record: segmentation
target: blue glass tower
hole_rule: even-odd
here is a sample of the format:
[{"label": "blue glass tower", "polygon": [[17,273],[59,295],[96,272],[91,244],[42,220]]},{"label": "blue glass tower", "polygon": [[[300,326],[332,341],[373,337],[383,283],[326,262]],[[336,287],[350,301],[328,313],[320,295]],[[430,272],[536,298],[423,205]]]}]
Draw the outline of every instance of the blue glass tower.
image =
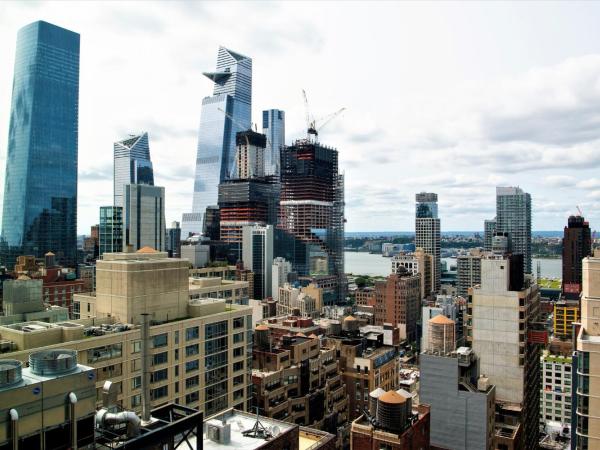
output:
[{"label": "blue glass tower", "polygon": [[130,135],[127,139],[120,141],[114,143],[114,206],[124,207],[123,197],[126,184],[139,184],[154,185],[153,168],[150,156],[148,132],[144,132],[139,135]]},{"label": "blue glass tower", "polygon": [[[192,213],[204,215],[207,207],[218,203],[218,184],[229,178],[234,171],[235,157],[236,133],[251,128],[252,59],[222,47],[219,47],[216,71],[203,73],[215,83],[213,95],[203,99],[199,129]],[[188,231],[200,233],[202,229]],[[182,228],[187,229],[189,225],[184,223]],[[194,222],[202,224],[202,219]]]},{"label": "blue glass tower", "polygon": [[265,169],[265,175],[271,175],[280,176],[280,158],[281,150],[285,144],[285,112],[277,109],[272,109],[263,111],[263,132],[267,137],[267,147],[265,153],[265,159],[264,163]]},{"label": "blue glass tower", "polygon": [[48,251],[54,252],[59,263],[70,266],[76,265],[78,120],[79,68],[80,38],[79,34],[39,20],[24,27],[18,33],[15,62],[4,194],[2,230],[2,262],[12,268],[16,255],[27,254],[41,257]]}]

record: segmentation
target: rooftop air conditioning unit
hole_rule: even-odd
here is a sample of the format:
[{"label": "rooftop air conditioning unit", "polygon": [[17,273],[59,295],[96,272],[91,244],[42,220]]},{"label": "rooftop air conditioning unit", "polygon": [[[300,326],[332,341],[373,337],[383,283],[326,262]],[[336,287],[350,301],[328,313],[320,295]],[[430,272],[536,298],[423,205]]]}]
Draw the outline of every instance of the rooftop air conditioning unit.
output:
[{"label": "rooftop air conditioning unit", "polygon": [[224,423],[218,420],[211,420],[207,422],[207,436],[211,441],[219,443],[225,445],[229,445],[231,438],[231,425],[227,423]]}]

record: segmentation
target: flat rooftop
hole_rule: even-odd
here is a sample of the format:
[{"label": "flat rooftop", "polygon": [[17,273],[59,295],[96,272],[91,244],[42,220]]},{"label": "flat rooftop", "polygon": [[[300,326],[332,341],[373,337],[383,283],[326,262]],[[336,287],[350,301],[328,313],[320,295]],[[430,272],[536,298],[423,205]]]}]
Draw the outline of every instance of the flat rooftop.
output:
[{"label": "flat rooftop", "polygon": [[[273,442],[273,438],[267,441],[263,438],[256,438],[243,435],[243,431],[250,430],[255,426],[257,416],[236,410],[230,409],[221,414],[213,416],[204,422],[203,433],[203,450],[233,449],[252,450],[257,449],[269,442]],[[229,444],[223,444],[209,439],[207,435],[207,423],[212,420],[224,421],[231,426],[231,438]],[[260,424],[273,433],[275,429],[275,434],[280,435],[293,429],[298,426],[289,423],[259,416]],[[190,442],[195,449],[195,442]],[[315,444],[314,440],[311,445]]]}]

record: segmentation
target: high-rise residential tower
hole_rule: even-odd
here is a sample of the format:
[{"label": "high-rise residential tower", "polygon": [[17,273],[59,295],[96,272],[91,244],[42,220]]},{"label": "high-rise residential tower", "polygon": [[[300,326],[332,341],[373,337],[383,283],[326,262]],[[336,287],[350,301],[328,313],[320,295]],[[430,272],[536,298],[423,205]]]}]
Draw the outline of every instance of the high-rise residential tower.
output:
[{"label": "high-rise residential tower", "polygon": [[[236,132],[251,128],[252,64],[252,59],[220,46],[218,53],[216,71],[203,74],[214,82],[213,96],[203,98],[198,137],[198,141],[192,210],[192,214],[199,214],[203,216],[208,206],[217,204],[219,183],[231,177],[235,170]],[[197,229],[203,223],[201,218],[184,214],[182,228],[187,232],[201,233],[202,229],[190,230],[190,224],[184,223],[191,218]]]},{"label": "high-rise residential tower", "polygon": [[277,109],[263,110],[262,124],[263,132],[267,137],[267,148],[265,154],[265,174],[279,176],[280,174],[280,153],[285,144],[285,112]]},{"label": "high-rise residential tower", "polygon": [[254,275],[254,282],[252,298],[261,300],[272,296],[272,276],[274,233],[272,225],[263,226],[257,225],[243,226],[242,256],[245,269],[252,271]]},{"label": "high-rise residential tower", "polygon": [[562,288],[564,296],[570,299],[578,300],[581,291],[582,275],[582,259],[592,255],[592,241],[589,223],[581,216],[570,216],[568,219],[568,226],[564,228],[563,246],[562,255]]},{"label": "high-rise residential tower", "polygon": [[484,220],[484,251],[492,251],[492,240],[494,235],[496,231],[496,218],[490,220]]},{"label": "high-rise residential tower", "polygon": [[508,233],[510,246],[509,251],[514,254],[522,254],[524,258],[524,269],[525,273],[532,273],[531,246],[531,196],[518,187],[496,187],[496,233]]},{"label": "high-rise residential tower", "polygon": [[80,34],[43,21],[36,21],[19,30],[16,50],[5,181],[2,228],[2,262],[12,267],[18,254],[28,254],[41,258],[46,252],[53,251],[59,264],[70,266],[76,265],[78,133],[79,66]]},{"label": "high-rise residential tower", "polygon": [[592,257],[586,257],[583,261],[581,308],[581,326],[577,334],[575,361],[574,368],[577,374],[573,380],[575,385],[573,390],[576,394],[574,405],[576,412],[573,417],[572,429],[577,431],[573,438],[576,450],[596,449],[600,448],[600,418],[598,414],[600,410],[600,378],[599,374],[600,360],[600,279],[598,275],[600,271],[600,259],[597,254]]},{"label": "high-rise residential tower", "polygon": [[137,135],[131,135],[125,139],[114,143],[114,206],[124,207],[123,199],[126,184],[141,184],[154,185],[154,180],[152,163],[150,159],[149,140],[147,131]]},{"label": "high-rise residential tower", "polygon": [[480,359],[479,369],[496,387],[496,448],[532,449],[537,448],[539,432],[540,386],[540,336],[538,326],[540,295],[538,287],[523,271],[523,255],[489,256],[481,260],[481,283],[469,289],[466,320],[467,341]]},{"label": "high-rise residential tower", "polygon": [[440,232],[440,221],[438,214],[437,194],[421,192],[416,194],[416,211],[415,234],[415,247],[420,247],[433,258],[432,265],[432,270],[434,282],[433,288],[435,292],[439,292],[441,285],[441,264],[440,253],[441,249],[440,244],[441,239]]}]

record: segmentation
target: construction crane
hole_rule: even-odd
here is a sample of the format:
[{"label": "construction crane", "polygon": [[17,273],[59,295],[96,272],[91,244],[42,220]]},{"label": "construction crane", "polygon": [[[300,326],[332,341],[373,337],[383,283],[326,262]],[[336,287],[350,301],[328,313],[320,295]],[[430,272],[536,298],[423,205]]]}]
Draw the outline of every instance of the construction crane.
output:
[{"label": "construction crane", "polygon": [[316,141],[318,137],[318,132],[321,130],[335,118],[343,112],[346,108],[344,107],[340,109],[333,113],[319,119],[315,119],[310,113],[310,111],[307,96],[304,88],[302,91],[305,109],[305,118],[307,130],[307,139],[310,141]]},{"label": "construction crane", "polygon": [[576,205],[576,208],[580,216],[582,217],[584,216],[582,211],[578,205]]}]

